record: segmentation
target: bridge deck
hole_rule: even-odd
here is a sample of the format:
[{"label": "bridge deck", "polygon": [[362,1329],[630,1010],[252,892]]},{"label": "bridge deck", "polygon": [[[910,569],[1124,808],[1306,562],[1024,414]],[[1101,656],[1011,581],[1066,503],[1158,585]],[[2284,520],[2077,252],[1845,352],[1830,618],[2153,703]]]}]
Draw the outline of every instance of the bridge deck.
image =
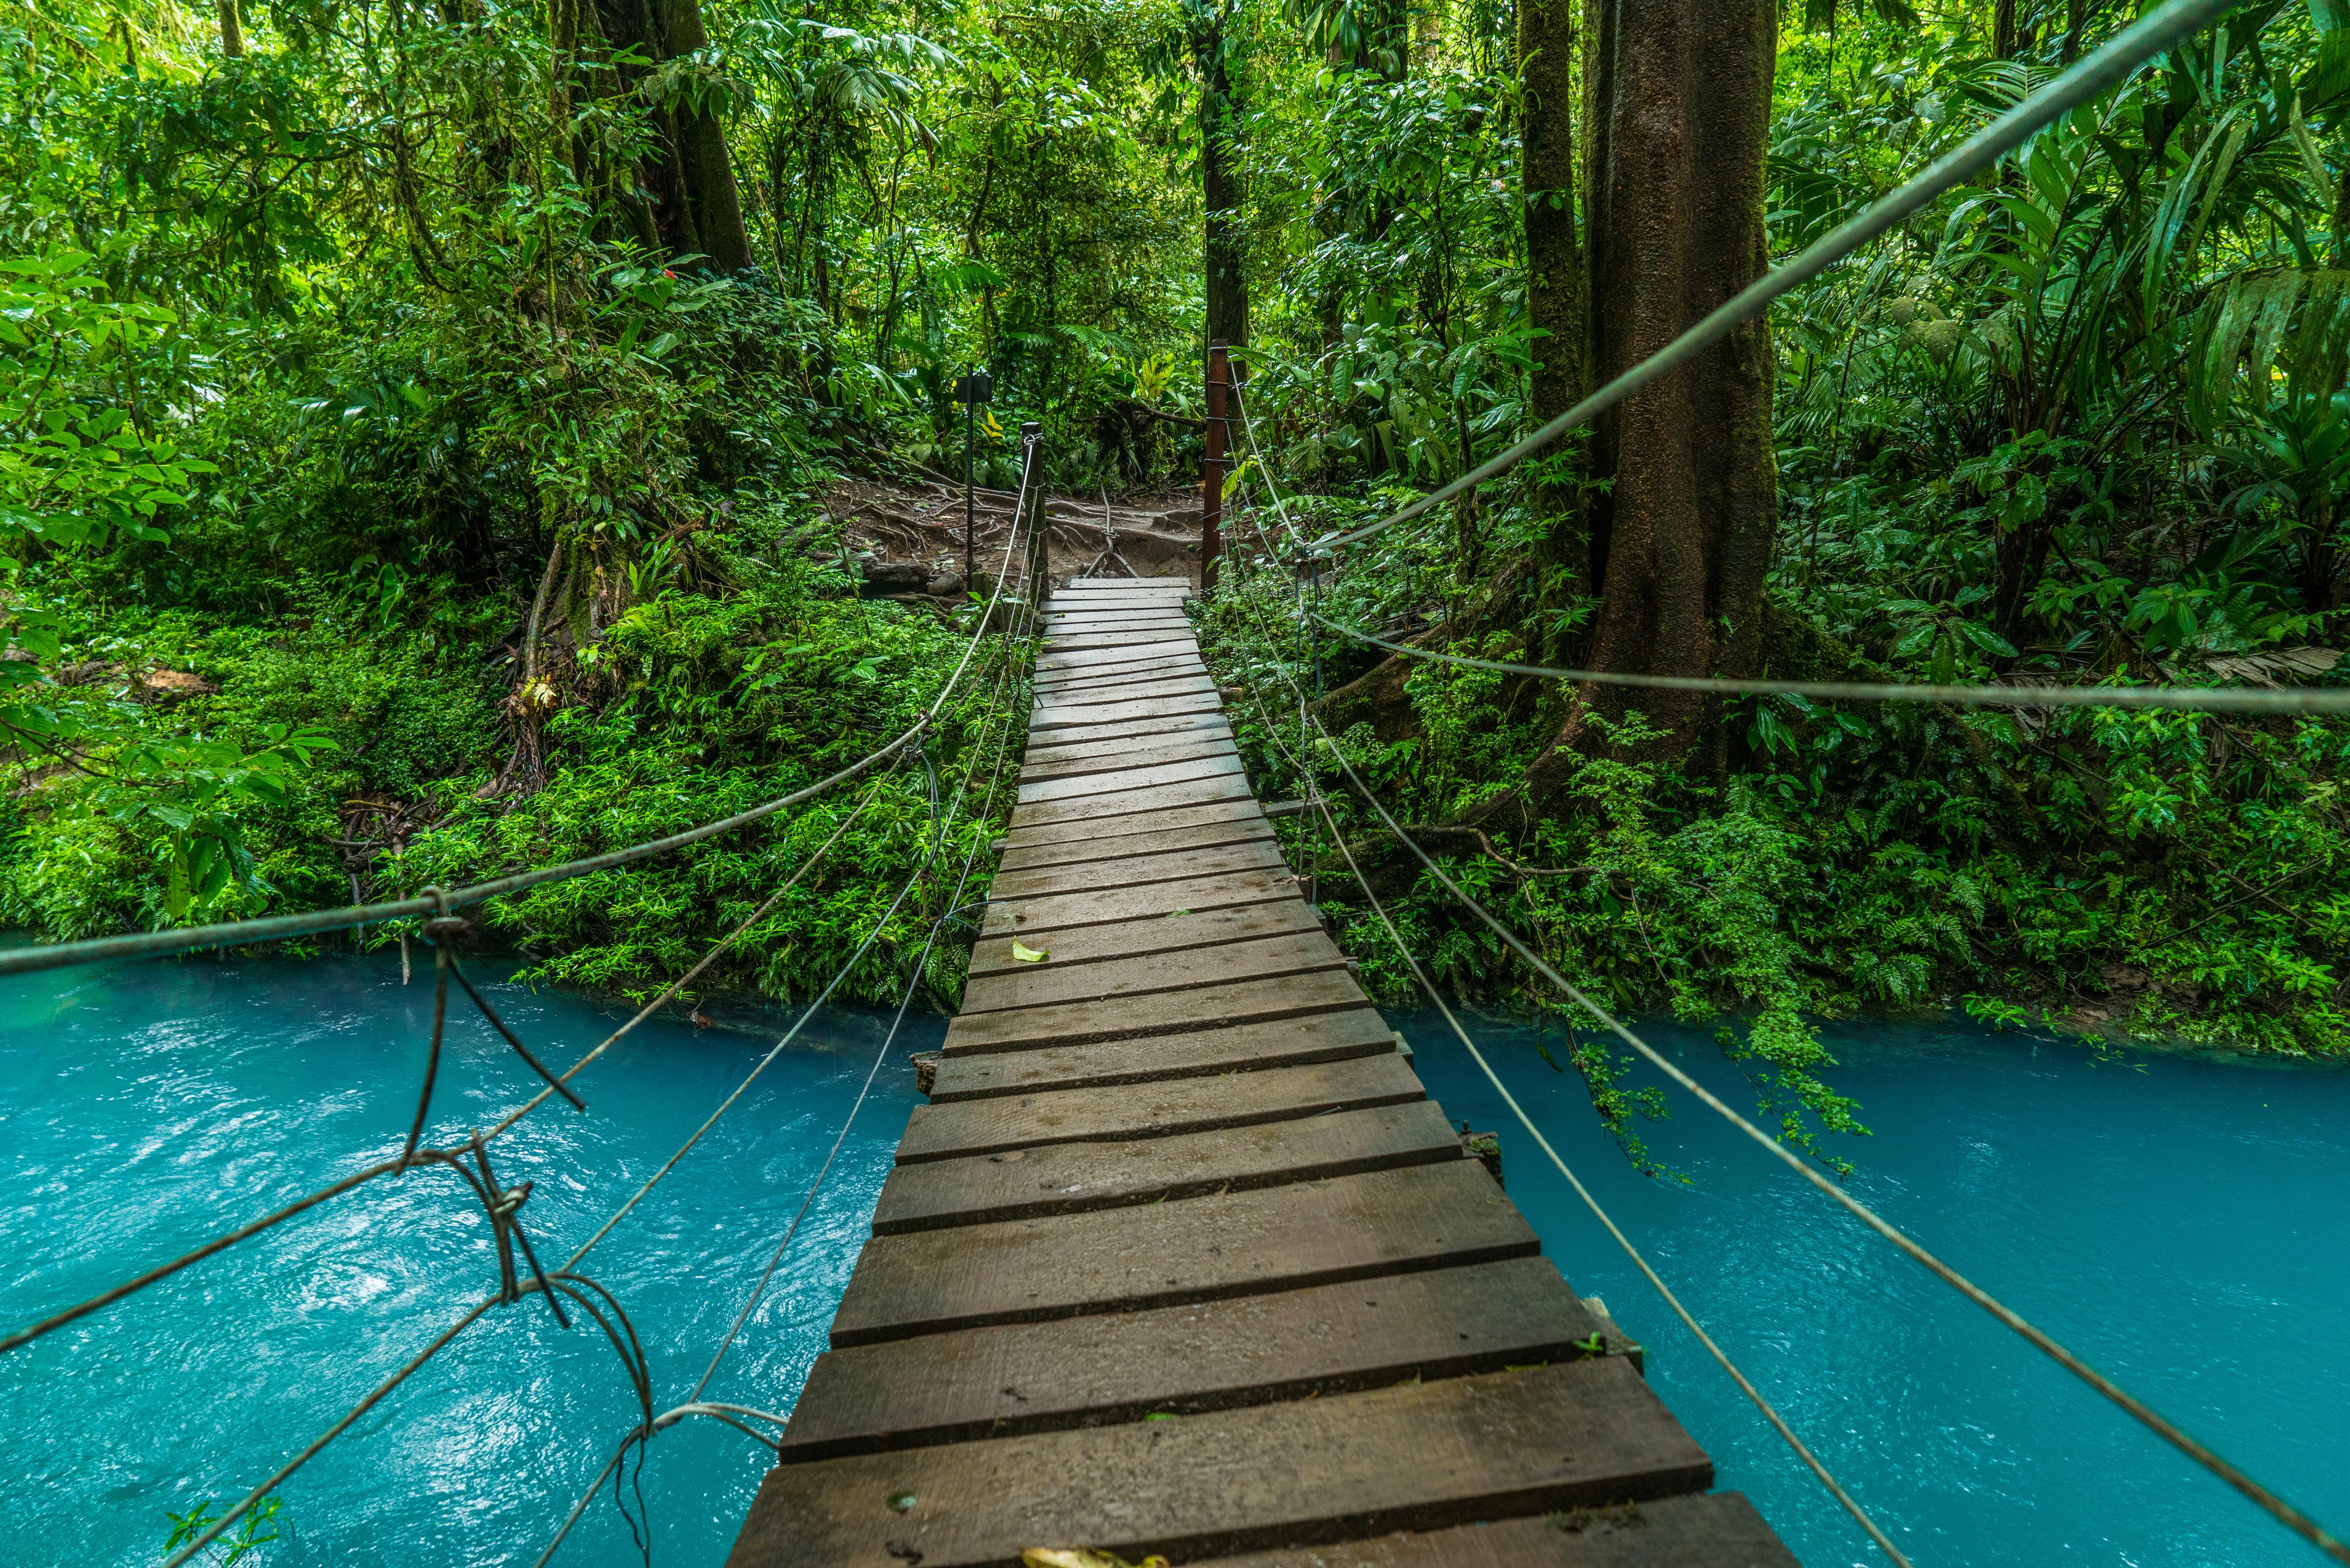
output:
[{"label": "bridge deck", "polygon": [[1180,580],[1081,581],[1053,598],[1019,794],[960,1015],[951,1023],[928,1104],[913,1112],[854,1276],[730,1560],[737,1567],[969,1568],[1017,1563],[1024,1548],[1072,1545],[1238,1564],[1792,1568],[1794,1560],[1741,1496],[1711,1494],[1711,1463],[1648,1389],[1623,1343],[1539,1253],[1539,1241],[1424,1090],[1284,866],[1182,611]]}]

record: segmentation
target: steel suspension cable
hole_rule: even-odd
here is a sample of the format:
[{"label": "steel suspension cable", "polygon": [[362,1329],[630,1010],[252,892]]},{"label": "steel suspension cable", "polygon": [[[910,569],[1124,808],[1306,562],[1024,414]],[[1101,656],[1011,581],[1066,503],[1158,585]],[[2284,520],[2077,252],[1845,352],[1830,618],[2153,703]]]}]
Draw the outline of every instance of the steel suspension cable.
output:
[{"label": "steel suspension cable", "polygon": [[2012,709],[2147,709],[2241,713],[2334,713],[2350,711],[2350,688],[2282,690],[2227,688],[2100,686],[2003,686],[1885,683],[1655,675],[1543,666],[1478,658],[1418,647],[1364,632],[1307,609],[1308,618],[1324,628],[1357,642],[1416,659],[1471,669],[1574,682],[1728,695],[1783,695],[1820,701],[1897,701]]},{"label": "steel suspension cable", "polygon": [[1419,515],[1503,473],[1690,360],[1738,327],[1762,317],[1773,302],[1904,223],[1945,192],[1985,171],[2048,123],[2126,81],[2139,67],[2236,8],[2235,0],[2166,0],[1914,177],[1732,297],[1660,349],[1492,459],[1372,524],[1320,540],[1326,549],[1357,543]]}]

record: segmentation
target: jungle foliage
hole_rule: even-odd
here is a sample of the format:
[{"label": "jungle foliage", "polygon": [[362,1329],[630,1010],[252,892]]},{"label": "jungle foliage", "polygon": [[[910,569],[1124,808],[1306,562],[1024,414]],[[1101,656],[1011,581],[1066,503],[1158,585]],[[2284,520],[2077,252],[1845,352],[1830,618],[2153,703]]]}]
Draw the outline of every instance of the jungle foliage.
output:
[{"label": "jungle foliage", "polygon": [[[1416,663],[1295,631],[1295,581],[1256,532],[1342,524],[1463,472],[1525,431],[1558,344],[1529,312],[1527,116],[1562,115],[1584,146],[1591,94],[1529,108],[1516,9],[1497,0],[1073,0],[1037,10],[966,2],[298,1],[60,0],[0,17],[0,921],[54,938],[379,897],[634,841],[796,787],[889,737],[928,701],[971,616],[860,597],[822,487],[846,470],[905,475],[960,462],[954,376],[985,367],[997,385],[981,482],[1013,479],[1018,421],[1042,420],[1055,483],[1079,493],[1180,482],[1194,472],[1204,319],[1243,343],[1251,434],[1237,557],[1206,618],[1267,794],[1303,788],[1292,679],[1404,820],[1598,995],[1714,1018],[1793,1132],[1849,1125],[1806,1016],[1962,1003],[1985,1018],[2341,1053],[2349,919],[2337,723],[2109,712],[2029,715],[1748,701],[1706,715],[1723,742],[1691,763],[1663,757],[1648,715],[1607,719],[1538,823],[1480,820],[1556,733],[1574,695],[1551,684]],[[2350,29],[2332,4],[2262,0],[2038,136],[2023,152],[1783,304],[1772,323],[1779,522],[1759,642],[1772,673],[2008,681],[2334,680],[2350,457]],[[1782,7],[1765,177],[1771,249],[1783,255],[1876,197],[2126,20],[2119,3],[1805,4]],[[1324,578],[1333,619],[1469,651],[1570,661],[1586,649],[1595,594],[1548,554],[1562,502],[1607,484],[1575,443]],[[854,808],[849,794],[650,867],[538,890],[494,917],[549,979],[639,992],[680,972]],[[929,826],[927,784],[907,769],[713,980],[800,993],[912,868]],[[1311,768],[1448,983],[1547,1007],[1375,833],[1321,757]],[[990,668],[932,748],[939,776],[991,775]],[[1399,974],[1327,844],[1304,836],[1334,915],[1388,984]],[[938,899],[927,889],[849,987],[883,995]],[[1568,1049],[1612,1114],[1627,1113],[1607,1053],[1581,1036]]]}]

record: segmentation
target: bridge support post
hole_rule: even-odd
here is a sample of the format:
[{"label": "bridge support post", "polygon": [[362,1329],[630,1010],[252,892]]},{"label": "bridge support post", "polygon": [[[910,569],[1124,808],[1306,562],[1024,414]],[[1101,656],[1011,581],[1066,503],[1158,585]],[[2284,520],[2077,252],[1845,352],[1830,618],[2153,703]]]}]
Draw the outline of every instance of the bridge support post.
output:
[{"label": "bridge support post", "polygon": [[1227,405],[1230,379],[1228,344],[1219,339],[1209,346],[1205,387],[1206,410],[1203,429],[1202,488],[1202,527],[1201,551],[1201,587],[1203,593],[1212,590],[1216,580],[1221,542],[1223,482],[1227,462]]}]

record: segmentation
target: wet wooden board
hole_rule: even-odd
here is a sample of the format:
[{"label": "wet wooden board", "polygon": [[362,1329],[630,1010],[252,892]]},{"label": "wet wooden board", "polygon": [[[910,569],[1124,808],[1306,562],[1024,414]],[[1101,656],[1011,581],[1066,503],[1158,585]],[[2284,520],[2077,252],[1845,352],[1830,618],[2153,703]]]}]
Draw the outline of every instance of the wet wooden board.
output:
[{"label": "wet wooden board", "polygon": [[1091,671],[1074,673],[1059,679],[1037,680],[1031,689],[1040,701],[1088,691],[1105,691],[1176,676],[1195,676],[1208,673],[1203,661],[1197,658],[1162,658],[1111,666],[1097,673]]},{"label": "wet wooden board", "polygon": [[1251,799],[1167,814],[1182,820],[1170,826],[1129,825],[1129,832],[1077,836],[1076,824],[1024,834],[1015,826],[1000,860],[1000,870],[1024,870],[1038,867],[1150,856],[1179,849],[1206,849],[1224,845],[1274,838],[1274,828]]},{"label": "wet wooden board", "polygon": [[1245,775],[1243,764],[1237,753],[1184,760],[1111,771],[1081,774],[1059,778],[1022,781],[1017,786],[1019,805],[1048,801],[1067,801],[1229,775]]},{"label": "wet wooden board", "polygon": [[1389,1277],[1370,1290],[1353,1282],[1129,1314],[988,1328],[827,1352],[818,1357],[782,1443],[785,1462],[1139,1419],[1156,1411],[1179,1415],[1387,1386],[1416,1376],[1435,1378],[1580,1357],[1575,1344],[1597,1327],[1547,1259],[1531,1258]]},{"label": "wet wooden board", "polygon": [[733,1568],[1010,1568],[1029,1545],[1080,1543],[1135,1560],[1156,1551],[1184,1561],[1270,1546],[1456,1525],[1699,1490],[1711,1483],[1711,1464],[1638,1376],[1616,1357],[1087,1429],[1027,1435],[782,1466],[770,1472],[729,1563]]},{"label": "wet wooden board", "polygon": [[1286,874],[1267,867],[1211,877],[1161,882],[1137,881],[1083,886],[1070,892],[1007,898],[989,905],[982,919],[982,939],[1063,931],[1073,927],[1111,925],[1149,919],[1175,919],[1183,911],[1197,913],[1297,898],[1295,885]]},{"label": "wet wooden board", "polygon": [[1193,740],[1180,740],[1170,744],[1109,742],[1093,754],[1035,756],[1024,763],[1020,775],[1022,782],[1076,775],[1088,773],[1111,772],[1211,756],[1237,754],[1237,742],[1232,737],[1211,736]]},{"label": "wet wooden board", "polygon": [[1743,1495],[1732,1492],[1674,1497],[1422,1532],[1405,1532],[1324,1545],[1293,1547],[1198,1562],[1193,1568],[1800,1568],[1796,1558],[1783,1545]]},{"label": "wet wooden board", "polygon": [[[1163,814],[1170,807],[1239,800],[1255,803],[1244,774],[1235,773],[1221,776],[1120,792],[1107,799],[1089,797],[1036,802],[1024,806],[1021,819],[1031,827],[1080,822],[1108,826],[1105,819],[1144,814]],[[1158,826],[1154,823],[1131,826]]]},{"label": "wet wooden board", "polygon": [[1438,1106],[1423,1102],[1337,1112],[1290,1123],[1263,1124],[1116,1142],[1067,1143],[920,1163],[894,1170],[884,1183],[871,1226],[877,1237],[1053,1214],[1089,1212],[1465,1158],[1458,1135]]},{"label": "wet wooden board", "polygon": [[968,1014],[1085,1002],[1108,1002],[1245,980],[1263,980],[1348,968],[1348,961],[1319,929],[1196,950],[1180,950],[1070,965],[1043,960],[971,980],[962,1012]]},{"label": "wet wooden board", "polygon": [[1171,676],[1119,685],[1086,685],[1067,693],[1038,693],[1032,710],[1032,728],[1048,716],[1056,723],[1084,718],[1088,709],[1165,698],[1198,696],[1216,692],[1215,682],[1204,673]]},{"label": "wet wooden board", "polygon": [[1092,745],[1112,741],[1163,740],[1188,735],[1213,734],[1230,737],[1232,732],[1222,712],[1200,713],[1128,721],[1118,723],[1101,723],[1063,731],[1041,732],[1028,736],[1024,755],[1041,758],[1056,753],[1059,749]]},{"label": "wet wooden board", "polygon": [[898,1164],[993,1153],[1056,1143],[1132,1138],[1188,1133],[1423,1100],[1426,1092],[1400,1054],[1389,1054],[1132,1086],[1094,1087],[918,1106],[897,1148]]},{"label": "wet wooden board", "polygon": [[1040,709],[1031,716],[1030,735],[1045,731],[1070,729],[1076,726],[1115,723],[1130,720],[1153,719],[1205,712],[1221,713],[1221,699],[1213,690],[1163,697],[1146,697],[1072,706],[1063,709]]},{"label": "wet wooden board", "polygon": [[1362,991],[1344,971],[1310,972],[1274,980],[1247,980],[1202,986],[1180,992],[958,1016],[950,1023],[942,1049],[950,1055],[1144,1036],[1349,1010],[1364,1004]]},{"label": "wet wooden board", "polygon": [[1534,1254],[1536,1237],[1476,1159],[1461,1159],[1126,1209],[972,1225],[872,1239],[864,1248],[834,1320],[831,1344],[840,1346],[983,1325],[1145,1308]]},{"label": "wet wooden board", "polygon": [[931,1097],[933,1105],[1087,1086],[1109,1087],[1396,1054],[1395,1033],[1379,1014],[1367,1006],[1348,1012],[1182,1032],[1163,1035],[972,1055],[941,1061]]},{"label": "wet wooden board", "polygon": [[[1066,926],[1109,919],[1139,919],[1146,915],[1171,915],[1177,909],[1209,909],[1263,898],[1297,897],[1297,884],[1271,834],[1205,848],[1168,848],[1151,856],[1120,856],[1115,860],[1074,860],[1046,855],[1036,864],[997,874],[986,896],[1003,906],[1020,900],[1016,924]],[[1245,880],[1195,889],[1201,903],[1191,903],[1195,891],[1155,891],[1163,881],[1202,881],[1210,877],[1245,877]],[[1028,907],[1033,898],[1058,898],[1053,910]]]},{"label": "wet wooden board", "polygon": [[[1019,928],[1025,937],[1045,939],[1053,965],[1072,966],[1187,950],[1202,951],[1226,944],[1288,934],[1322,931],[1320,914],[1299,898],[1277,898],[1224,909],[1183,910],[1143,919],[1055,928]],[[1011,936],[977,940],[972,951],[967,973],[978,978],[1026,966],[1011,955]]]}]

